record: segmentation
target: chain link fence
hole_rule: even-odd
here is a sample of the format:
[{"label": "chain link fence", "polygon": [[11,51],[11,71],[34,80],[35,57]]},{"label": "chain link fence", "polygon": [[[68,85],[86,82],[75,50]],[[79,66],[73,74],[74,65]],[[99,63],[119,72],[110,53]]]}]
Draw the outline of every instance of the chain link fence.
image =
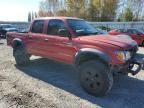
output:
[{"label": "chain link fence", "polygon": [[106,28],[107,32],[109,29],[125,29],[132,28],[143,29],[144,31],[144,22],[88,22],[96,28],[98,27],[99,28]]},{"label": "chain link fence", "polygon": [[[144,22],[88,22],[96,28],[98,27],[99,28],[105,28],[106,31],[107,29],[107,31],[111,29],[119,29],[124,28],[122,29],[132,28],[143,29],[144,31]],[[27,29],[29,28],[30,23],[26,22],[0,22],[0,24],[11,24],[20,30]]]},{"label": "chain link fence", "polygon": [[25,22],[0,22],[0,24],[11,24],[18,29],[19,29],[19,31],[26,29],[28,29],[30,24],[31,23]]}]

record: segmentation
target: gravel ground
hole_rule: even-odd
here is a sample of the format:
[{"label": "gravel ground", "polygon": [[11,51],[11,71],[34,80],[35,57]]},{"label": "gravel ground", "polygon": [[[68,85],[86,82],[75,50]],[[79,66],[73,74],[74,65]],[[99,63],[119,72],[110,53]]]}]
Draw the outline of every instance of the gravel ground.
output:
[{"label": "gravel ground", "polygon": [[[5,40],[0,40],[0,108],[57,108],[102,108],[100,107],[107,108],[144,108],[144,71],[141,71],[138,75],[134,76],[129,75],[129,77],[120,77],[116,80],[112,89],[110,93],[106,96],[102,98],[98,98],[90,95],[83,91],[79,84],[78,77],[78,73],[72,66],[42,58],[37,57],[33,57],[29,66],[25,67],[20,67],[15,64],[15,61],[12,55],[12,48],[6,46]],[[144,54],[144,48],[141,47],[139,52]]]}]

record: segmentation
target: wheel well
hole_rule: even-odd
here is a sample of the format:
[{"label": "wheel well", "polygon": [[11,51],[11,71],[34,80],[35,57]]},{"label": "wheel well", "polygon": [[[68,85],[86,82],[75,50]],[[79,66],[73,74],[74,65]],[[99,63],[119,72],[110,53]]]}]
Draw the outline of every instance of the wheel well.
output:
[{"label": "wheel well", "polygon": [[14,41],[13,44],[13,55],[14,55],[16,48],[20,46],[23,46],[22,42],[18,41]]},{"label": "wheel well", "polygon": [[13,43],[13,47],[15,50],[18,46],[22,46],[22,42],[16,41]]},{"label": "wheel well", "polygon": [[85,54],[81,55],[76,63],[76,66],[78,66],[84,62],[92,60],[98,60],[105,64],[107,66],[108,66],[108,62],[98,55],[94,54]]}]

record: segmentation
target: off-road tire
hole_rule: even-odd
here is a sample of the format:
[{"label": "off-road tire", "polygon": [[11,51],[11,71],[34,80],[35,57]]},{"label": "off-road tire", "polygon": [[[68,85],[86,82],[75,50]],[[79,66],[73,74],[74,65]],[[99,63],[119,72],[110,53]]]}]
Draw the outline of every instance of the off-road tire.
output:
[{"label": "off-road tire", "polygon": [[21,66],[25,66],[29,63],[29,59],[30,57],[25,51],[23,46],[19,46],[15,48],[14,48],[13,52],[14,50],[13,54],[14,53],[15,60],[17,65]]},{"label": "off-road tire", "polygon": [[84,89],[86,91],[90,94],[97,96],[103,96],[107,94],[110,90],[112,88],[113,82],[113,78],[112,73],[111,73],[109,68],[102,62],[99,60],[94,61],[96,60],[92,61],[88,61],[81,64],[79,69],[80,71],[80,81],[81,85]]}]

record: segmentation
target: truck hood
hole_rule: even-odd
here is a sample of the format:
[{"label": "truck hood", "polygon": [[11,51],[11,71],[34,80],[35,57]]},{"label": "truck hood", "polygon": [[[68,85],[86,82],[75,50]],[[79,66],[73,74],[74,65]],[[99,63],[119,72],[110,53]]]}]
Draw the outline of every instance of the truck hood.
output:
[{"label": "truck hood", "polygon": [[137,44],[134,40],[125,38],[118,37],[114,36],[116,37],[109,35],[95,35],[91,36],[83,36],[78,38],[82,41],[83,41],[95,43],[109,44],[112,45],[123,48],[124,49],[128,49],[132,47],[137,46]]}]

